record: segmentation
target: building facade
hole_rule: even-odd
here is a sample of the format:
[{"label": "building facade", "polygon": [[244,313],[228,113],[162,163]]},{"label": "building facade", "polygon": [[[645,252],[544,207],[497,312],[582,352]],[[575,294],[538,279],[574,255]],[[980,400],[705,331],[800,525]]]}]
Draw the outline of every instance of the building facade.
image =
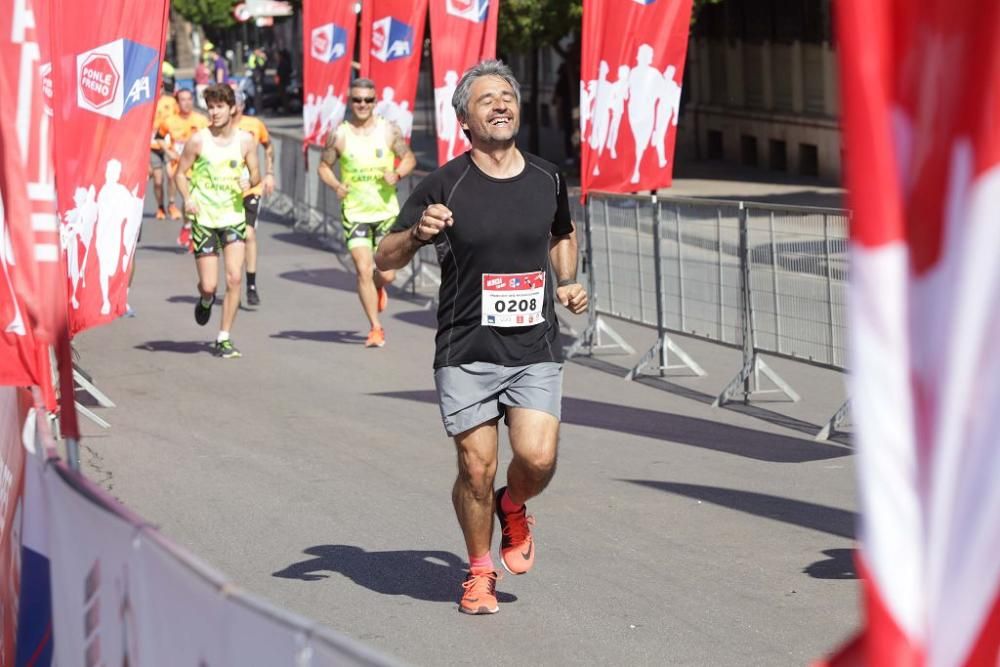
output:
[{"label": "building facade", "polygon": [[840,181],[842,159],[836,55],[834,48],[830,0],[724,0],[718,4],[703,6],[691,34],[685,80],[685,105],[679,124],[678,150],[697,158],[716,159],[834,182]]}]

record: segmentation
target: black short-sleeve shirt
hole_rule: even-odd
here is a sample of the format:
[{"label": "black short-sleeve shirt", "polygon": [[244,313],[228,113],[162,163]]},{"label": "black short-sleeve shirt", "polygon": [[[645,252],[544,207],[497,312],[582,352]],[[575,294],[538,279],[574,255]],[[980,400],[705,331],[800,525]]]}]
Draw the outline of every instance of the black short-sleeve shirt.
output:
[{"label": "black short-sleeve shirt", "polygon": [[[564,177],[554,165],[534,155],[522,152],[526,165],[519,175],[505,179],[492,178],[480,170],[467,152],[422,179],[405,203],[391,231],[404,231],[417,223],[428,204],[440,203],[452,210],[454,224],[435,238],[441,274],[434,368],[480,361],[509,366],[562,360],[554,302],[555,279],[549,264],[550,239],[554,236],[564,236],[573,232]],[[524,274],[542,271],[546,277],[541,321],[531,326],[496,327],[483,324],[482,297],[484,274]]]}]

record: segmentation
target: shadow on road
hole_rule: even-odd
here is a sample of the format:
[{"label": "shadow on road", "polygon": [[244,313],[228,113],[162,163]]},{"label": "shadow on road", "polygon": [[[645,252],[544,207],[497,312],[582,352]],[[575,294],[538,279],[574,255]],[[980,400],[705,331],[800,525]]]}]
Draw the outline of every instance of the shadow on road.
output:
[{"label": "shadow on road", "polygon": [[[575,398],[563,398],[562,421],[567,424],[597,428],[673,442],[763,461],[779,463],[799,463],[850,456],[851,451],[843,447],[770,433],[751,430],[704,419],[615,404]],[[374,395],[437,404],[437,394],[432,390],[384,392]]]},{"label": "shadow on road", "polygon": [[317,331],[305,331],[289,330],[270,335],[271,338],[291,340],[306,340],[320,342],[326,342],[348,344],[363,344],[366,340],[366,336],[356,331],[339,330]]},{"label": "shadow on road", "polygon": [[174,244],[174,245],[138,245],[138,251],[145,251],[160,252],[170,254],[183,255],[188,253],[186,248]]},{"label": "shadow on road", "polygon": [[436,330],[438,325],[436,311],[432,309],[418,309],[394,314],[394,318],[406,323]]},{"label": "shadow on road", "polygon": [[854,539],[856,513],[842,509],[760,493],[718,487],[650,480],[620,479],[622,481],[711,503],[723,507],[848,539]]},{"label": "shadow on road", "polygon": [[830,558],[818,561],[804,568],[803,572],[813,578],[835,580],[841,580],[858,579],[854,558],[856,549],[829,549],[822,552]]},{"label": "shadow on road", "polygon": [[[820,431],[820,427],[808,422],[764,408],[759,405],[745,405],[741,402],[732,402],[724,405],[722,409],[728,410],[749,416],[760,420],[814,437]],[[634,381],[645,386],[689,399],[710,406],[717,397],[670,381],[671,376],[639,375]],[[623,379],[628,375],[629,369],[600,358],[584,356],[577,356],[568,361],[595,370],[601,371]],[[843,432],[837,432],[829,440],[850,447],[850,434]]]},{"label": "shadow on road", "polygon": [[157,341],[150,341],[134,346],[136,349],[154,352],[170,352],[183,354],[212,353],[212,344],[204,341],[185,341],[159,340]]},{"label": "shadow on road", "polygon": [[306,284],[352,292],[357,291],[357,279],[355,274],[336,268],[323,268],[321,269],[306,269],[282,273],[278,276],[283,279]]},{"label": "shadow on road", "polygon": [[[457,602],[461,592],[460,583],[465,579],[465,562],[453,553],[442,551],[421,551],[409,550],[368,552],[361,548],[347,545],[321,545],[308,548],[304,552],[312,557],[273,573],[274,577],[307,581],[317,581],[328,578],[331,573],[340,573],[360,586],[384,595],[399,595],[432,602]],[[517,600],[517,596],[497,591],[497,597],[500,602],[512,602]]]}]

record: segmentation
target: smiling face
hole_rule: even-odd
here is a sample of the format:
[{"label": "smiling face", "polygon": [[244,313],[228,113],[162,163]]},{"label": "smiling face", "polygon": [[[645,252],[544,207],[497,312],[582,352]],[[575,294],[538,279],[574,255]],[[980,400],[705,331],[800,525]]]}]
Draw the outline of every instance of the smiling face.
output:
[{"label": "smiling face", "polygon": [[352,87],[349,92],[349,100],[353,117],[362,123],[368,120],[372,116],[377,99],[374,89],[365,87]]},{"label": "smiling face", "polygon": [[500,77],[488,75],[477,78],[471,85],[469,102],[466,112],[466,117],[462,119],[462,127],[470,132],[473,146],[493,147],[513,144],[519,128],[520,112],[516,94],[510,83]]}]

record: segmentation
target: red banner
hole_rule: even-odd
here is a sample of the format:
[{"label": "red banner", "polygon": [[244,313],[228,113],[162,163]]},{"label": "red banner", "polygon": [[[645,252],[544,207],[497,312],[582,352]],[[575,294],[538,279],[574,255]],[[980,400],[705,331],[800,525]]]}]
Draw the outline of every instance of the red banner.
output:
[{"label": "red banner", "polygon": [[108,0],[52,0],[51,49],[54,92],[56,180],[70,295],[70,326],[72,334],[110,321],[125,313],[130,270],[143,215],[143,201],[148,174],[148,143],[139,139],[148,136],[153,123],[168,12],[168,0],[149,0],[140,4]]},{"label": "red banner", "polygon": [[1000,134],[996,129],[1000,111],[1000,5],[994,0],[841,0],[835,3],[843,105],[847,179],[852,207],[850,312],[852,353],[849,381],[861,511],[860,548],[867,626],[859,639],[833,659],[835,665],[1000,665],[1000,457],[997,436],[1000,427],[1000,350],[997,346],[1000,266],[995,257],[1000,244]]},{"label": "red banner", "polygon": [[0,388],[0,617],[2,625],[2,639],[0,643],[0,665],[14,665],[16,661],[17,632],[20,594],[23,589],[21,575],[21,531],[22,503],[25,461],[25,450],[22,444],[22,430],[31,404],[31,393],[24,389]]},{"label": "red banner", "polygon": [[458,81],[465,70],[484,59],[495,58],[499,0],[430,0],[430,20],[432,37],[437,36],[431,42],[434,77],[434,101],[439,165],[447,162],[470,148],[452,105],[452,97]]},{"label": "red banner", "polygon": [[54,407],[47,348],[65,329],[65,295],[61,276],[58,220],[56,213],[51,147],[52,140],[51,110],[44,100],[42,58],[36,27],[38,23],[30,1],[0,0],[0,115],[0,278],[0,385],[37,385],[44,388],[49,405]]},{"label": "red banner", "polygon": [[631,192],[669,187],[672,181],[672,162],[681,95],[681,85],[688,40],[692,0],[584,0],[580,100],[581,146],[581,190],[596,189],[615,192]]},{"label": "red banner", "polygon": [[305,0],[303,7],[304,65],[304,100],[303,109],[304,135],[308,144],[323,145],[329,132],[333,131],[344,118],[354,50],[357,18],[353,0]]},{"label": "red banner", "polygon": [[428,0],[363,0],[361,30],[361,66],[362,76],[373,79],[377,88],[378,102],[375,111],[384,118],[396,123],[408,140],[412,132],[414,106],[419,73]]}]

